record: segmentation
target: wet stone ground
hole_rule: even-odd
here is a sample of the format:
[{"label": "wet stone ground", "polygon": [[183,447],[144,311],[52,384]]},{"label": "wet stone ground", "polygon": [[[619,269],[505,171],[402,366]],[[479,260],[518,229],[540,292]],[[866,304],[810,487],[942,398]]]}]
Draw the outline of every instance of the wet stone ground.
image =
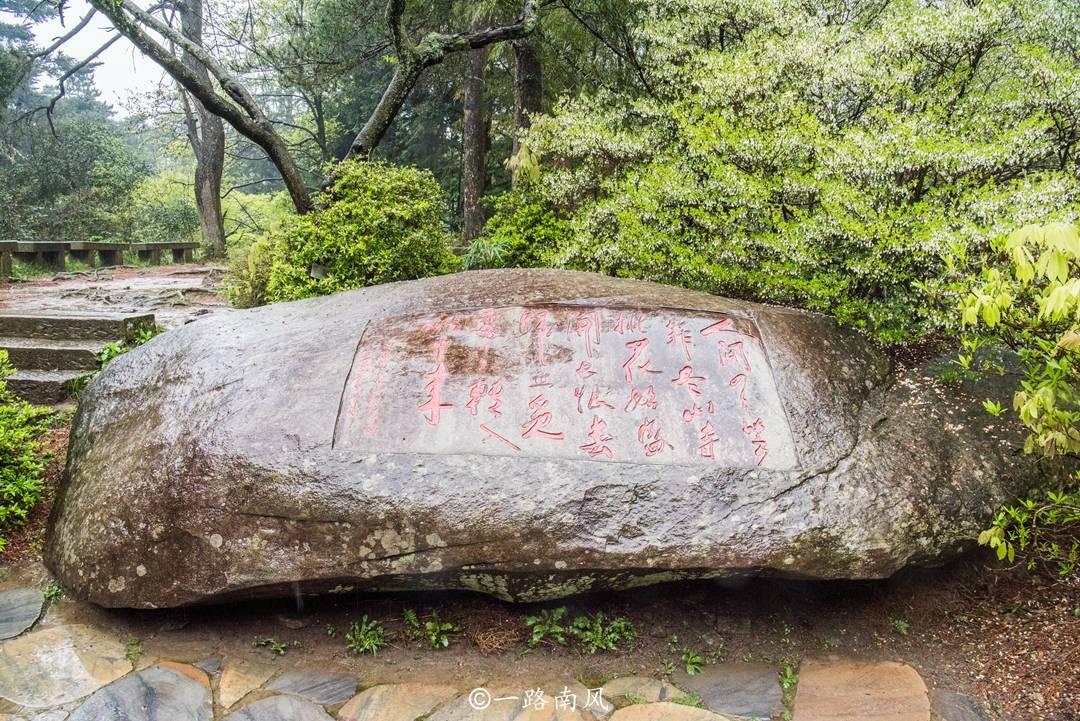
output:
[{"label": "wet stone ground", "polygon": [[[879,591],[864,587],[865,607],[851,614],[820,585],[695,583],[566,601],[571,612],[627,616],[639,635],[616,653],[589,654],[560,647],[527,648],[525,618],[538,611],[467,594],[346,595],[303,599],[304,613],[287,601],[161,611],[108,611],[56,594],[47,571],[36,562],[22,562],[0,584],[0,628],[16,634],[0,642],[0,721],[20,719],[39,721],[303,721],[312,720],[491,721],[511,719],[704,721],[757,719],[807,721],[972,721],[1031,718],[1074,719],[1067,715],[999,715],[967,675],[949,670],[944,657],[928,658],[914,629],[905,636],[869,623],[880,611]],[[401,617],[407,607],[425,617],[433,610],[457,626],[448,649],[434,651],[407,639]],[[349,654],[343,637],[350,623],[364,615],[380,620],[388,630],[388,643],[377,656]],[[702,668],[691,676],[683,667],[681,649],[693,647],[703,658]],[[803,596],[809,616],[779,612]],[[848,597],[860,594],[858,584],[844,589]]]},{"label": "wet stone ground", "polygon": [[91,312],[114,313],[154,313],[157,323],[165,329],[171,328],[204,314],[229,310],[229,305],[221,294],[221,284],[225,271],[222,266],[184,264],[178,265],[143,267],[116,266],[61,274],[0,285],[0,313],[80,313]]}]

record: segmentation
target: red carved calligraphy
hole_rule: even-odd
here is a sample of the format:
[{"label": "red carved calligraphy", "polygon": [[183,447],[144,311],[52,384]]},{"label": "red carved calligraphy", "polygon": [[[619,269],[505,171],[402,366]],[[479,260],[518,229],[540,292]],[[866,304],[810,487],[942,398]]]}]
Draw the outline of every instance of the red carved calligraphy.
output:
[{"label": "red carved calligraphy", "polygon": [[715,459],[714,448],[719,439],[710,421],[706,421],[701,427],[698,445],[698,451],[702,458],[711,459]]},{"label": "red carved calligraphy", "polygon": [[690,393],[694,395],[701,395],[701,390],[698,383],[706,379],[702,376],[695,376],[693,367],[690,364],[682,368],[676,378],[672,379],[673,384],[679,386],[685,386]]},{"label": "red carved calligraphy", "polygon": [[546,410],[549,401],[543,393],[534,397],[527,406],[531,412],[529,419],[522,424],[522,438],[527,439],[531,438],[535,435],[552,440],[563,440],[564,432],[553,432],[545,429],[552,419],[552,413]]},{"label": "red carved calligraphy", "polygon": [[678,344],[682,349],[687,361],[691,360],[690,346],[692,343],[692,334],[687,330],[685,321],[672,319],[667,321],[666,325],[667,333],[667,343],[670,345]]},{"label": "red carved calligraphy", "polygon": [[442,336],[432,347],[436,352],[436,365],[434,369],[423,374],[422,377],[426,382],[424,386],[424,391],[427,399],[416,408],[426,414],[426,421],[433,426],[438,426],[440,422],[442,409],[454,407],[452,403],[442,401],[442,394],[448,374],[448,370],[444,360],[449,340],[446,336]]},{"label": "red carved calligraphy", "polygon": [[670,443],[661,436],[661,429],[656,419],[652,418],[646,418],[639,426],[637,433],[638,442],[644,445],[646,457],[652,457],[657,455],[667,449],[673,447]]},{"label": "red carved calligraphy", "polygon": [[594,357],[593,343],[599,344],[601,340],[601,323],[599,311],[595,310],[583,313],[577,317],[575,324],[575,330],[578,336],[582,337],[585,342],[586,353],[589,358]]},{"label": "red carved calligraphy", "polygon": [[599,456],[603,456],[609,459],[613,459],[613,453],[607,444],[614,438],[606,433],[607,423],[598,416],[594,415],[592,421],[588,435],[590,442],[578,447],[587,452],[590,458],[595,458]]},{"label": "red carved calligraphy", "polygon": [[642,404],[647,408],[655,410],[657,407],[657,399],[654,387],[649,384],[644,395],[638,388],[632,388],[629,400],[624,408],[624,412],[630,412],[636,410],[638,406]]}]

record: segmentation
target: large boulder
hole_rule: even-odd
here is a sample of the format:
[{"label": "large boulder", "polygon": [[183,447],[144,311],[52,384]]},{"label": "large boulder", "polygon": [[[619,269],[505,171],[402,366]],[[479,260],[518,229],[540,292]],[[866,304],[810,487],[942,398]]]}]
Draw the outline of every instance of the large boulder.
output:
[{"label": "large boulder", "polygon": [[469,273],[378,287],[199,319],[116,359],[86,388],[73,427],[65,479],[56,502],[45,558],[68,591],[107,607],[164,607],[220,600],[336,589],[473,589],[511,600],[530,601],[677,579],[764,572],[814,578],[881,578],[911,563],[941,563],[969,544],[997,505],[1024,482],[1032,469],[1015,455],[1016,438],[980,408],[987,389],[974,396],[916,369],[900,372],[862,337],[817,314],[751,304],[649,283],[572,272],[507,270]]}]

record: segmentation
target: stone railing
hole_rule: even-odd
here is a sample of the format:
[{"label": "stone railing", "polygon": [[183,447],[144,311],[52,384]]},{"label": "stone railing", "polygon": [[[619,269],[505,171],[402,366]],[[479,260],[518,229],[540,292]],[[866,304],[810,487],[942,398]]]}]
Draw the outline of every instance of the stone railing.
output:
[{"label": "stone railing", "polygon": [[123,264],[123,251],[128,250],[136,252],[140,260],[156,265],[161,263],[162,251],[171,252],[173,263],[189,263],[193,261],[194,250],[199,246],[196,242],[118,243],[78,241],[25,241],[3,240],[0,244],[0,280],[10,280],[12,257],[62,272],[66,270],[67,256],[93,267]]}]

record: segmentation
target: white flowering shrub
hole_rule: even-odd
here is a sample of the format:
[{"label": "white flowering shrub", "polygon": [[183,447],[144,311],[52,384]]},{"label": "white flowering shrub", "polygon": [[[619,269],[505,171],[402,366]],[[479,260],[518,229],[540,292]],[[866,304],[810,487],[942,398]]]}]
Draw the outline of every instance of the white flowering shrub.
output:
[{"label": "white flowering shrub", "polygon": [[1078,67],[1079,10],[1066,0],[916,1],[654,0],[637,39],[647,91],[635,96],[611,90],[562,101],[551,116],[537,120],[526,141],[528,159],[539,164],[538,192],[567,219],[563,234],[543,251],[546,263],[677,284],[707,291],[822,310],[891,342],[935,332],[946,250],[985,250],[990,240],[1024,224],[1073,218],[1080,202],[1080,73]]}]

